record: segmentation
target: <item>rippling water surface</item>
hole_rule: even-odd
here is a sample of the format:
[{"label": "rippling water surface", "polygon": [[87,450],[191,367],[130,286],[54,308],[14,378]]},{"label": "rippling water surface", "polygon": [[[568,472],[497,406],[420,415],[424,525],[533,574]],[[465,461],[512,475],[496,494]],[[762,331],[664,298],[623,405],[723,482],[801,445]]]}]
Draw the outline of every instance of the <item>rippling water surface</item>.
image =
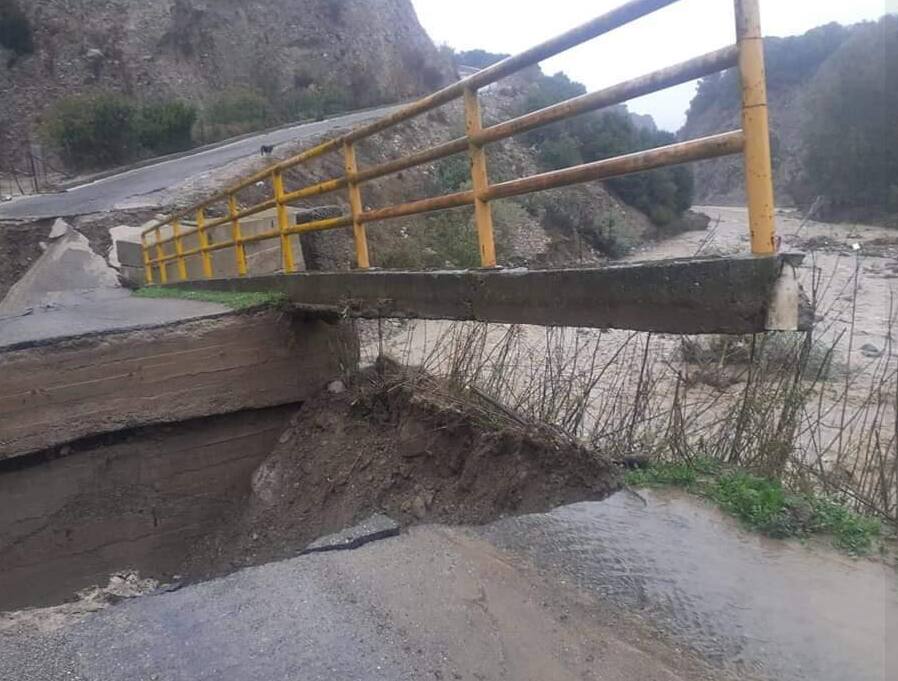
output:
[{"label": "rippling water surface", "polygon": [[743,530],[737,523],[699,499],[675,492],[622,492],[603,502],[578,504],[544,514],[504,520],[481,530],[488,540],[525,558],[552,574],[625,607],[638,610],[682,641],[726,668],[782,681],[882,681],[898,679],[898,580],[892,567],[867,559],[853,559],[822,546],[770,540]]}]

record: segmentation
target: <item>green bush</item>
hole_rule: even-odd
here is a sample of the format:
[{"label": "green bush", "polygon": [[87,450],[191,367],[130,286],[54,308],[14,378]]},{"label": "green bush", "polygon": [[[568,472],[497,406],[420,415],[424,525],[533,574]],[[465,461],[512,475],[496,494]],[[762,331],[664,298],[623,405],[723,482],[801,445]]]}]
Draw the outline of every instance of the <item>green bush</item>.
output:
[{"label": "green bush", "polygon": [[190,148],[192,144],[192,130],[197,118],[197,112],[195,106],[182,101],[175,100],[149,103],[143,106],[137,118],[137,132],[141,147],[158,154],[170,153]]},{"label": "green bush", "polygon": [[470,187],[472,182],[470,161],[467,154],[459,154],[436,162],[436,178],[441,194],[449,194],[458,192]]},{"label": "green bush", "polygon": [[454,268],[475,268],[480,266],[479,246],[472,216],[462,211],[446,211],[426,216],[403,236],[390,242],[378,245],[374,250],[377,266],[387,269],[433,269]]},{"label": "green bush", "polygon": [[870,551],[881,532],[881,523],[875,518],[857,514],[835,500],[814,493],[794,493],[784,488],[781,482],[754,474],[746,470],[725,466],[716,460],[699,458],[690,461],[656,462],[647,468],[628,472],[625,477],[626,484],[636,487],[669,486],[679,487],[710,499],[754,530],[776,538],[804,537],[816,534],[831,535],[834,546],[855,554],[862,554]]},{"label": "green bush", "polygon": [[61,99],[50,110],[43,128],[43,135],[58,152],[68,166],[77,169],[101,168],[130,161],[142,155],[168,153],[188,148],[192,145],[191,131],[196,118],[196,111],[192,105],[177,100],[154,102],[140,106],[124,95],[108,92],[98,92]]},{"label": "green bush", "polygon": [[286,97],[280,106],[281,118],[287,121],[306,119],[320,120],[327,116],[345,111],[350,108],[352,98],[347,90],[334,84],[322,85],[314,84],[295,91]]},{"label": "green bush", "polygon": [[480,267],[480,254],[476,230],[470,217],[459,211],[447,211],[427,216],[423,229],[425,248],[430,255],[425,262],[425,266],[433,268],[451,267],[464,268],[473,268]]},{"label": "green bush", "polygon": [[550,76],[541,76],[528,91],[525,101],[525,108],[528,112],[544,108],[568,99],[582,95],[586,93],[586,88],[581,84],[571,80],[563,71]]},{"label": "green bush", "polygon": [[137,111],[133,102],[124,96],[114,93],[97,93],[66,98],[56,103],[48,115],[44,130],[46,136],[70,167],[81,169],[111,166],[129,160],[135,155],[138,145],[135,121]]},{"label": "green bush", "polygon": [[560,131],[556,136],[546,138],[539,146],[539,160],[541,165],[548,170],[556,170],[581,164],[583,160],[579,143],[573,136],[564,131]]},{"label": "green bush", "polygon": [[[537,148],[541,165],[549,171],[673,143],[676,139],[672,133],[636,128],[625,108],[618,107],[607,111],[583,115],[527,134],[526,141]],[[610,180],[607,184],[623,201],[645,213],[656,225],[663,226],[676,220],[691,207],[694,195],[694,180],[691,168],[678,166]],[[563,72],[550,77],[541,75],[530,87],[524,101],[523,113],[543,108],[583,94],[586,90],[581,84],[571,81]],[[612,248],[612,243],[603,244],[604,251]]]},{"label": "green bush", "polygon": [[203,135],[205,141],[214,141],[261,129],[271,124],[274,118],[269,100],[263,95],[253,90],[242,88],[233,88],[224,91],[216,96],[206,105],[202,121]]},{"label": "green bush", "polygon": [[32,53],[34,48],[32,27],[28,18],[21,9],[15,0],[0,0],[0,46],[13,51],[16,56],[20,56]]}]

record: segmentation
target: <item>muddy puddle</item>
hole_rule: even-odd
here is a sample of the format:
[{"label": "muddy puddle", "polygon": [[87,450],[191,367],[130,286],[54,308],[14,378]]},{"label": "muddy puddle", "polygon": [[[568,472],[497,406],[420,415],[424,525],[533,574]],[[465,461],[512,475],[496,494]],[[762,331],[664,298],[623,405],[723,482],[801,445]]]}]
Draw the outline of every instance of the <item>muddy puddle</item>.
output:
[{"label": "muddy puddle", "polygon": [[887,681],[898,673],[898,653],[894,645],[898,631],[898,577],[893,567],[875,561],[844,556],[825,546],[766,539],[743,529],[738,523],[700,500],[679,492],[623,491],[602,502],[588,502],[561,508],[549,513],[503,520],[480,531],[493,544],[533,563],[563,582],[637,613],[654,622],[681,643],[742,677],[788,681]]}]

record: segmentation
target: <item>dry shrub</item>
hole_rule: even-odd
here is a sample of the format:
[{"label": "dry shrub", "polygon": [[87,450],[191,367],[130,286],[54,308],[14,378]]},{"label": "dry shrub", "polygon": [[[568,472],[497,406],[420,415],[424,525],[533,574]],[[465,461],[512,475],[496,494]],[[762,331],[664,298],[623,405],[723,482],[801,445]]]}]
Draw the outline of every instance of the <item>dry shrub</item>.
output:
[{"label": "dry shrub", "polygon": [[[861,511],[895,521],[896,507],[898,408],[898,368],[888,347],[880,358],[857,370],[848,364],[833,378],[833,359],[850,341],[845,335],[828,344],[809,334],[778,334],[726,340],[684,339],[688,362],[676,348],[681,339],[641,333],[461,323],[445,326],[420,323],[380,343],[383,349],[444,378],[460,394],[477,394],[479,407],[507,419],[551,429],[560,437],[600,450],[622,464],[645,458],[673,461],[715,458],[785,482],[788,488],[804,491],[815,488]],[[689,379],[697,361],[711,361],[734,379],[730,385],[714,387]],[[695,348],[710,348],[707,356]]]}]

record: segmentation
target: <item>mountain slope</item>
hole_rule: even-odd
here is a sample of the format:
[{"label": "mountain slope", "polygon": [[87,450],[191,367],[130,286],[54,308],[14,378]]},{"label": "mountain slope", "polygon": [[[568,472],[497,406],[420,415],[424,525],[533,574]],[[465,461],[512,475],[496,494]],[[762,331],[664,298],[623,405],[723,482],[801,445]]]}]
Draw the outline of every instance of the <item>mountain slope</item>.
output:
[{"label": "mountain slope", "polygon": [[20,162],[45,113],[59,98],[85,92],[109,89],[141,99],[180,97],[201,106],[212,95],[233,86],[250,87],[275,100],[301,96],[306,91],[330,87],[347,93],[349,109],[405,99],[439,87],[455,75],[449,62],[442,58],[419,23],[409,0],[250,0],[41,0],[2,0],[7,5],[16,4],[30,22],[32,51],[0,50],[0,163]]},{"label": "mountain slope", "polygon": [[[766,39],[768,89],[775,184],[778,204],[807,206],[822,195],[828,205],[836,206],[846,191],[845,178],[821,177],[821,164],[843,164],[851,155],[858,155],[857,165],[877,168],[870,182],[886,183],[888,171],[881,156],[898,152],[898,143],[889,131],[888,119],[894,120],[894,109],[889,102],[895,94],[896,69],[887,65],[898,49],[898,22],[893,17],[846,27],[835,24],[824,25],[801,36]],[[740,127],[739,81],[735,69],[701,81],[680,137],[692,138]],[[696,165],[696,203],[739,204],[745,200],[741,157],[705,161]],[[842,207],[857,209],[870,200],[859,200],[852,207],[841,200]],[[876,203],[888,203],[882,190]],[[835,99],[831,107],[822,102]]]}]

